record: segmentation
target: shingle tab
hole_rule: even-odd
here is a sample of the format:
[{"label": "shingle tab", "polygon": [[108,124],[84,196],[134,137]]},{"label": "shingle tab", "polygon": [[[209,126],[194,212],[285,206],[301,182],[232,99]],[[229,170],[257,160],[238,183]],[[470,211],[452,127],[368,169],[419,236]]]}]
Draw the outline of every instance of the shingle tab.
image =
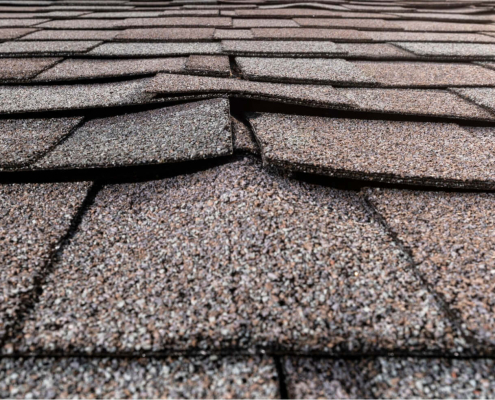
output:
[{"label": "shingle tab", "polygon": [[193,55],[188,58],[186,66],[186,70],[196,73],[210,75],[226,76],[230,76],[231,72],[229,58],[226,56],[211,56]]},{"label": "shingle tab", "polygon": [[147,98],[142,91],[143,86],[147,84],[147,79],[125,82],[85,85],[50,85],[28,86],[0,86],[0,112],[5,113],[12,113],[91,108],[96,107],[106,107],[137,103],[141,102]]},{"label": "shingle tab", "polygon": [[491,86],[495,85],[495,72],[472,64],[443,63],[421,62],[354,62],[355,67],[378,82],[381,86],[402,87],[410,88],[419,87],[436,87],[459,86]]},{"label": "shingle tab", "polygon": [[495,38],[480,34],[474,33],[454,33],[432,32],[367,32],[368,36],[374,41],[395,42],[403,41],[404,42],[448,42],[471,43],[495,43]]},{"label": "shingle tab", "polygon": [[334,29],[290,28],[253,28],[252,31],[254,37],[258,39],[275,40],[324,40],[347,41],[353,41],[357,40],[362,41],[371,41],[371,39],[365,31],[361,31],[349,29]]},{"label": "shingle tab", "polygon": [[380,19],[363,19],[355,18],[357,19],[337,18],[295,18],[294,21],[304,27],[315,27],[338,28],[344,27],[345,28],[369,29],[376,30],[403,30],[400,22]]},{"label": "shingle tab", "polygon": [[11,327],[22,304],[22,300],[27,298],[29,292],[34,289],[35,281],[42,273],[53,252],[69,228],[72,219],[86,196],[89,183],[78,183],[17,184],[0,185],[0,245],[0,259],[2,267],[0,271],[0,337],[2,340],[7,330]]},{"label": "shingle tab", "polygon": [[60,141],[63,137],[67,136],[74,127],[81,122],[82,117],[74,117],[72,118],[27,119],[0,120],[0,169],[8,167],[17,167],[26,165],[32,162],[41,156]]},{"label": "shingle tab", "polygon": [[114,40],[127,41],[144,41],[148,42],[153,41],[204,41],[213,39],[214,28],[157,28],[151,29],[127,29],[118,35]]},{"label": "shingle tab", "polygon": [[285,169],[339,177],[436,186],[495,188],[495,181],[493,173],[495,162],[493,155],[495,148],[495,143],[486,136],[476,134],[460,128],[457,124],[417,122],[344,119],[276,114],[256,114],[249,119],[261,148],[264,162]]},{"label": "shingle tab", "polygon": [[35,358],[15,359],[3,358],[0,362],[0,396],[4,398],[54,398],[75,396],[83,398],[126,398],[130,397],[149,398],[278,398],[277,370],[272,359],[267,357],[223,357],[211,356],[209,357],[176,357],[140,359],[84,358]]},{"label": "shingle tab", "polygon": [[116,57],[140,57],[163,56],[178,56],[194,54],[221,54],[221,48],[220,43],[204,43],[201,42],[197,43],[104,43],[87,53],[93,56]]},{"label": "shingle tab", "polygon": [[286,381],[290,398],[426,398],[430,399],[449,398],[482,398],[493,397],[495,393],[493,370],[494,366],[493,360],[485,359],[461,359],[429,358],[425,359],[415,358],[385,358],[354,360],[319,359],[286,357],[284,364]]},{"label": "shingle tab", "polygon": [[111,20],[89,19],[73,19],[69,20],[55,20],[44,23],[36,26],[40,28],[61,29],[73,29],[77,30],[84,29],[115,29],[119,24],[119,20]]},{"label": "shingle tab", "polygon": [[209,158],[232,154],[232,139],[230,125],[229,102],[224,99],[218,99],[126,115],[92,120],[86,123],[65,141],[37,163],[36,168],[46,169],[61,168],[84,168],[122,166],[146,164],[157,164]]},{"label": "shingle tab", "polygon": [[[34,81],[42,82],[51,81],[76,80],[117,77],[124,77],[151,74],[161,72],[179,72],[184,70],[187,58],[183,57],[170,57],[166,58],[142,59],[133,59],[129,60],[123,59],[106,60],[86,59],[68,59],[43,72],[34,79]],[[1,66],[2,59],[0,59]]]},{"label": "shingle tab", "polygon": [[243,74],[247,79],[260,80],[299,82],[312,82],[338,84],[374,84],[375,80],[369,75],[358,68],[353,63],[340,59],[309,59],[271,58],[237,57],[236,60]]},{"label": "shingle tab", "polygon": [[[410,249],[418,270],[422,274],[423,278],[457,316],[469,336],[474,337],[484,351],[492,351],[495,344],[493,309],[495,300],[493,291],[495,263],[495,225],[492,217],[495,210],[495,196],[491,193],[455,193],[388,190],[376,190],[368,192],[368,197],[401,241]],[[493,128],[471,128],[473,136],[488,141],[493,141]],[[484,155],[477,153],[481,165]]]},{"label": "shingle tab", "polygon": [[259,147],[254,136],[249,128],[242,122],[238,119],[232,116],[232,123],[233,145],[235,150],[249,153],[258,155],[260,152]]},{"label": "shingle tab", "polygon": [[240,97],[268,99],[293,103],[320,106],[331,106],[337,108],[347,108],[352,107],[352,102],[346,97],[342,95],[333,88],[329,86],[301,85],[280,84],[211,77],[176,75],[168,74],[160,74],[153,78],[145,90],[149,93],[159,93],[163,95],[180,94],[199,94],[203,93],[210,94],[226,93],[235,95]]},{"label": "shingle tab", "polygon": [[97,41],[18,41],[11,42],[0,43],[0,55],[32,55],[36,54],[51,55],[65,55],[77,53],[84,53],[103,42]]},{"label": "shingle tab", "polygon": [[0,58],[0,81],[20,81],[27,80],[33,77],[62,60],[61,58]]},{"label": "shingle tab", "polygon": [[356,58],[367,59],[387,60],[391,59],[396,60],[409,60],[419,58],[412,53],[399,48],[390,44],[380,43],[339,43],[340,49],[346,53],[346,59]]},{"label": "shingle tab", "polygon": [[115,31],[109,30],[49,30],[45,29],[30,34],[22,38],[23,41],[32,40],[38,41],[55,40],[59,40],[63,41],[70,40],[110,40],[114,38],[120,31],[114,30]]},{"label": "shingle tab", "polygon": [[462,97],[483,107],[490,109],[491,111],[495,111],[495,88],[465,88],[467,89],[459,88],[452,88],[451,91]]},{"label": "shingle tab", "polygon": [[425,43],[403,42],[395,42],[394,44],[419,56],[436,59],[457,59],[482,60],[495,59],[495,44],[460,43]]},{"label": "shingle tab", "polygon": [[400,89],[387,89],[347,88],[345,89],[340,89],[341,93],[353,101],[361,110],[366,111],[408,115],[432,116],[491,121],[495,119],[495,114],[462,99],[458,96],[448,91],[442,90]]},{"label": "shingle tab", "polygon": [[292,20],[284,19],[233,19],[233,28],[249,28],[270,27],[298,27],[298,24]]},{"label": "shingle tab", "polygon": [[253,38],[253,34],[252,34],[251,30],[245,29],[215,29],[214,38],[215,39],[222,39],[220,40],[227,39],[249,39]]},{"label": "shingle tab", "polygon": [[15,39],[36,31],[36,29],[30,28],[3,28],[5,29],[0,29],[0,39],[5,40],[11,39]]},{"label": "shingle tab", "polygon": [[341,55],[345,54],[341,49],[339,45],[329,41],[265,41],[253,40],[245,41],[237,40],[224,40],[222,43],[222,48],[225,53],[235,55],[281,55],[297,57],[298,56],[311,56],[311,55],[324,57]]},{"label": "shingle tab", "polygon": [[3,28],[25,27],[27,27],[37,25],[50,20],[46,19],[32,19],[28,18],[24,19],[18,19],[11,18],[7,19],[0,19],[0,27]]},{"label": "shingle tab", "polygon": [[225,17],[165,17],[161,18],[133,18],[127,19],[116,24],[117,26],[125,28],[136,27],[173,27],[177,26],[188,27],[229,27],[233,24],[231,18]]},{"label": "shingle tab", "polygon": [[357,193],[303,184],[265,173],[257,161],[245,159],[202,172],[151,182],[105,186],[84,216],[78,232],[65,249],[62,258],[48,278],[38,303],[26,320],[16,348],[22,351],[64,351],[70,349],[85,353],[119,351],[135,352],[197,349],[206,351],[225,348],[248,349],[274,348],[301,351],[341,352],[382,351],[397,349],[443,351],[462,350],[462,340],[447,321],[433,299],[421,286],[411,271],[400,249],[369,214]]}]

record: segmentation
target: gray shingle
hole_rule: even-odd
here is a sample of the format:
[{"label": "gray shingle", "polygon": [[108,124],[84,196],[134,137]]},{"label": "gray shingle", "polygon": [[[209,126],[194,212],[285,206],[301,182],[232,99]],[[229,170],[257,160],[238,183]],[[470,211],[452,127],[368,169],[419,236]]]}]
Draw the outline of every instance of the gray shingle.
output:
[{"label": "gray shingle", "polygon": [[60,145],[37,163],[35,168],[47,169],[60,168],[85,168],[122,166],[146,164],[159,164],[209,158],[232,154],[232,139],[230,125],[229,102],[225,98],[148,111],[92,120],[86,123]]},{"label": "gray shingle", "polygon": [[61,58],[0,58],[0,80],[5,81],[18,81],[27,80],[33,77],[62,60]]},{"label": "gray shingle", "polygon": [[171,56],[176,56],[194,54],[220,54],[221,50],[220,43],[203,43],[199,42],[197,43],[105,43],[90,51],[88,54],[93,56],[116,57]]},{"label": "gray shingle", "polygon": [[87,398],[127,398],[131,397],[144,398],[278,398],[277,372],[273,360],[267,357],[223,357],[211,356],[186,358],[180,357],[170,357],[159,359],[65,358],[37,358],[11,359],[5,358],[0,361],[0,395],[4,398],[48,398],[57,397],[70,398],[74,397]]},{"label": "gray shingle", "polygon": [[460,43],[435,43],[395,42],[394,44],[417,55],[428,58],[447,59],[461,59],[478,60],[495,59],[495,44]]},{"label": "gray shingle", "polygon": [[334,56],[341,56],[345,54],[341,49],[339,45],[329,41],[267,41],[251,40],[247,41],[235,40],[224,40],[222,43],[222,48],[225,53],[235,55],[264,55],[262,56],[273,55],[278,56],[282,55],[295,57],[300,56],[319,56],[323,57]]}]

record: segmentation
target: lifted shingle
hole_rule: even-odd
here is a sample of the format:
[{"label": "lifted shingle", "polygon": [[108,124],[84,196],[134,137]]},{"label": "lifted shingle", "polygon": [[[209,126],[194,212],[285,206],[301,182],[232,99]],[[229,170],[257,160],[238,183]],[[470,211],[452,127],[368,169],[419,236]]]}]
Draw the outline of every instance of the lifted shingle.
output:
[{"label": "lifted shingle", "polygon": [[278,84],[272,83],[246,81],[244,80],[208,77],[164,74],[160,74],[152,79],[145,91],[149,93],[159,93],[163,95],[180,94],[208,94],[229,93],[240,97],[268,99],[293,103],[320,106],[332,106],[336,108],[347,108],[352,107],[352,102],[344,96],[339,94],[335,89],[329,86],[303,85]]},{"label": "lifted shingle", "polygon": [[186,70],[190,71],[194,73],[210,75],[226,76],[230,76],[231,72],[229,58],[226,56],[221,55],[219,56],[213,56],[193,55],[188,58],[186,65]]},{"label": "lifted shingle", "polygon": [[27,318],[16,348],[20,351],[130,352],[134,354],[164,350],[277,349],[328,353],[382,351],[462,351],[462,341],[429,295],[414,276],[400,249],[377,221],[373,219],[357,193],[304,184],[263,172],[258,162],[245,159],[202,172],[149,182],[105,186],[85,215],[77,233],[65,249],[61,261],[55,266],[33,311]]},{"label": "lifted shingle", "polygon": [[461,128],[456,124],[420,122],[345,119],[277,114],[254,114],[250,121],[261,148],[264,161],[268,164],[286,169],[331,176],[387,182],[438,186],[445,187],[495,188],[495,178],[493,172],[495,168],[495,142],[487,136],[474,134]]},{"label": "lifted shingle", "polygon": [[242,70],[243,76],[248,79],[259,80],[319,83],[342,84],[364,84],[368,86],[376,81],[369,75],[357,68],[353,63],[340,59],[303,59],[281,58],[269,58],[237,57],[236,60]]},{"label": "lifted shingle", "polygon": [[[44,72],[37,76],[34,80],[39,82],[52,81],[75,80],[131,76],[151,74],[161,72],[179,72],[184,70],[187,58],[183,57],[179,58],[173,57],[167,58],[141,59],[132,59],[128,60],[122,59],[106,60],[84,59],[69,59]],[[2,61],[0,58],[0,66]]]},{"label": "lifted shingle", "polygon": [[242,122],[238,119],[232,116],[232,129],[234,149],[240,151],[247,152],[253,154],[260,154],[259,147],[250,129]]},{"label": "lifted shingle", "polygon": [[227,99],[217,99],[142,112],[92,120],[86,123],[65,141],[40,161],[35,168],[47,169],[60,168],[86,168],[168,163],[217,157],[233,154],[232,139],[230,124],[229,103]]},{"label": "lifted shingle", "polygon": [[460,97],[448,91],[442,90],[400,89],[388,89],[346,88],[339,91],[357,104],[359,108],[365,111],[389,113],[409,115],[432,116],[491,121],[495,120],[495,115],[486,110],[460,98]]},{"label": "lifted shingle", "polygon": [[143,102],[147,97],[142,91],[143,86],[147,83],[147,79],[125,82],[83,85],[49,85],[27,86],[0,86],[0,112],[5,113],[33,112],[57,110],[80,109],[98,107],[107,107]]},{"label": "lifted shingle", "polygon": [[131,397],[144,398],[278,398],[277,372],[273,359],[266,357],[234,357],[202,356],[204,357],[181,357],[126,359],[99,358],[95,359],[81,358],[35,358],[13,359],[5,358],[0,361],[0,396],[4,398],[65,398],[74,396],[84,398],[127,398]]}]

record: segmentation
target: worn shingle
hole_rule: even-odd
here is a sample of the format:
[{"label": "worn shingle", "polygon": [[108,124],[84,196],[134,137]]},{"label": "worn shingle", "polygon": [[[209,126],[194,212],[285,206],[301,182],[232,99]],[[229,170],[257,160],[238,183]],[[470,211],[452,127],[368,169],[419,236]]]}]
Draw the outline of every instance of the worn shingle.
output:
[{"label": "worn shingle", "polygon": [[448,117],[464,119],[483,120],[495,120],[495,114],[462,99],[458,96],[448,91],[442,90],[398,89],[387,89],[348,88],[340,89],[341,93],[353,101],[362,110],[367,111],[409,115],[430,116]]},{"label": "worn shingle", "polygon": [[237,57],[236,60],[240,67],[245,78],[256,80],[268,80],[298,82],[312,82],[338,84],[374,84],[375,80],[370,75],[358,68],[353,63],[340,59],[306,59]]},{"label": "worn shingle", "polygon": [[74,128],[83,119],[79,117],[72,118],[27,119],[0,120],[0,168],[22,166],[31,162],[54,146]]},{"label": "worn shingle", "polygon": [[212,356],[187,358],[179,357],[170,357],[162,359],[122,359],[102,358],[98,359],[76,358],[31,358],[11,359],[5,358],[0,361],[0,396],[7,398],[50,398],[54,397],[109,398],[127,398],[131,397],[146,398],[278,398],[278,391],[276,367],[269,357],[222,357]]},{"label": "worn shingle", "polygon": [[5,81],[11,81],[9,80],[17,81],[26,80],[33,77],[52,66],[61,60],[61,58],[0,58],[0,80]]},{"label": "worn shingle", "polygon": [[[141,59],[133,59],[129,60],[121,59],[107,60],[85,59],[69,59],[62,62],[38,75],[34,80],[40,82],[53,81],[76,80],[117,77],[121,76],[125,77],[130,76],[151,74],[159,72],[179,72],[184,70],[187,58],[183,57],[171,57],[167,58]],[[0,58],[0,66],[2,60]]]},{"label": "worn shingle", "polygon": [[286,357],[284,364],[287,385],[290,398],[430,398],[434,399],[445,398],[486,398],[495,396],[495,387],[493,383],[493,360],[483,359],[462,360],[452,359],[385,358],[354,360],[317,359]]},{"label": "worn shingle", "polygon": [[126,41],[200,41],[213,40],[214,28],[156,28],[152,29],[148,28],[149,29],[127,29],[115,37],[115,40]]},{"label": "worn shingle", "polygon": [[125,82],[83,85],[64,85],[14,86],[0,86],[0,112],[5,113],[17,113],[22,112],[79,109],[98,107],[105,107],[121,105],[139,102],[146,98],[142,91],[143,85],[147,84],[147,80],[134,80],[136,81]]},{"label": "worn shingle", "polygon": [[[492,350],[495,343],[493,311],[495,302],[493,291],[494,284],[495,258],[494,249],[495,228],[492,216],[495,208],[495,198],[492,193],[456,193],[389,190],[373,190],[368,193],[369,199],[401,241],[410,249],[418,270],[434,291],[443,298],[450,308],[459,318],[464,329],[477,340],[483,351]],[[472,134],[482,140],[493,141],[493,128],[471,128]],[[475,157],[483,158],[478,151]]]},{"label": "worn shingle", "polygon": [[268,164],[291,170],[317,173],[333,176],[399,183],[422,184],[455,187],[476,187],[491,188],[495,187],[495,182],[492,171],[495,166],[493,155],[495,144],[489,139],[489,135],[477,134],[463,129],[455,124],[417,122],[343,119],[266,113],[254,115],[249,119],[261,148],[264,161]]},{"label": "worn shingle", "polygon": [[84,168],[121,166],[145,164],[158,164],[223,156],[232,154],[232,139],[230,125],[228,100],[218,99],[178,106],[113,117],[96,119],[87,122],[60,145],[37,163],[36,168],[46,169],[61,168]]},{"label": "worn shingle", "polygon": [[281,55],[297,57],[298,56],[341,56],[345,54],[341,49],[339,45],[329,41],[266,41],[252,40],[248,41],[234,40],[224,40],[222,43],[222,48],[225,53],[235,55]]},{"label": "worn shingle", "polygon": [[339,93],[333,88],[329,86],[301,85],[278,84],[272,83],[245,81],[245,80],[195,76],[176,75],[168,74],[160,74],[151,80],[150,84],[146,87],[146,92],[151,93],[157,93],[169,95],[174,94],[193,94],[204,93],[208,94],[227,93],[249,98],[269,98],[274,100],[314,105],[319,106],[326,106],[331,105],[337,108],[345,108],[352,107],[352,102],[347,98]]},{"label": "worn shingle", "polygon": [[472,64],[444,63],[420,62],[354,62],[355,67],[360,70],[366,75],[371,77],[382,86],[401,87],[413,88],[416,87],[436,87],[459,86],[491,86],[495,85],[495,72]]},{"label": "worn shingle", "polygon": [[81,352],[138,352],[167,349],[282,348],[300,351],[340,352],[383,351],[406,347],[411,351],[462,351],[463,341],[410,270],[401,250],[370,215],[356,193],[302,184],[264,173],[258,162],[246,159],[202,172],[164,180],[104,187],[84,216],[78,231],[49,277],[35,309],[28,317],[14,347],[22,351],[67,351],[71,349]]},{"label": "worn shingle", "polygon": [[85,197],[89,183],[49,183],[45,184],[4,184],[0,185],[0,243],[0,259],[2,267],[0,271],[0,340],[15,321],[16,316],[23,304],[29,298],[29,292],[33,290],[37,279],[42,273],[48,261],[69,228],[71,221]]},{"label": "worn shingle", "polygon": [[221,50],[220,43],[209,43],[196,42],[192,43],[105,43],[90,51],[88,54],[93,56],[108,57],[136,57],[159,56],[171,56],[195,54],[220,54]]}]

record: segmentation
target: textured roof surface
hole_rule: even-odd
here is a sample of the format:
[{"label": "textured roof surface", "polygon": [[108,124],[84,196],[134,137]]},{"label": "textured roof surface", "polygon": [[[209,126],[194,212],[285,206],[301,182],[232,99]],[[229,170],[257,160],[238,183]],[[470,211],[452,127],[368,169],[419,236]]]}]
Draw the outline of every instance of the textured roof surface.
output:
[{"label": "textured roof surface", "polygon": [[491,0],[314,0],[4,0],[0,4],[0,398],[495,398],[495,111],[495,2]]}]

